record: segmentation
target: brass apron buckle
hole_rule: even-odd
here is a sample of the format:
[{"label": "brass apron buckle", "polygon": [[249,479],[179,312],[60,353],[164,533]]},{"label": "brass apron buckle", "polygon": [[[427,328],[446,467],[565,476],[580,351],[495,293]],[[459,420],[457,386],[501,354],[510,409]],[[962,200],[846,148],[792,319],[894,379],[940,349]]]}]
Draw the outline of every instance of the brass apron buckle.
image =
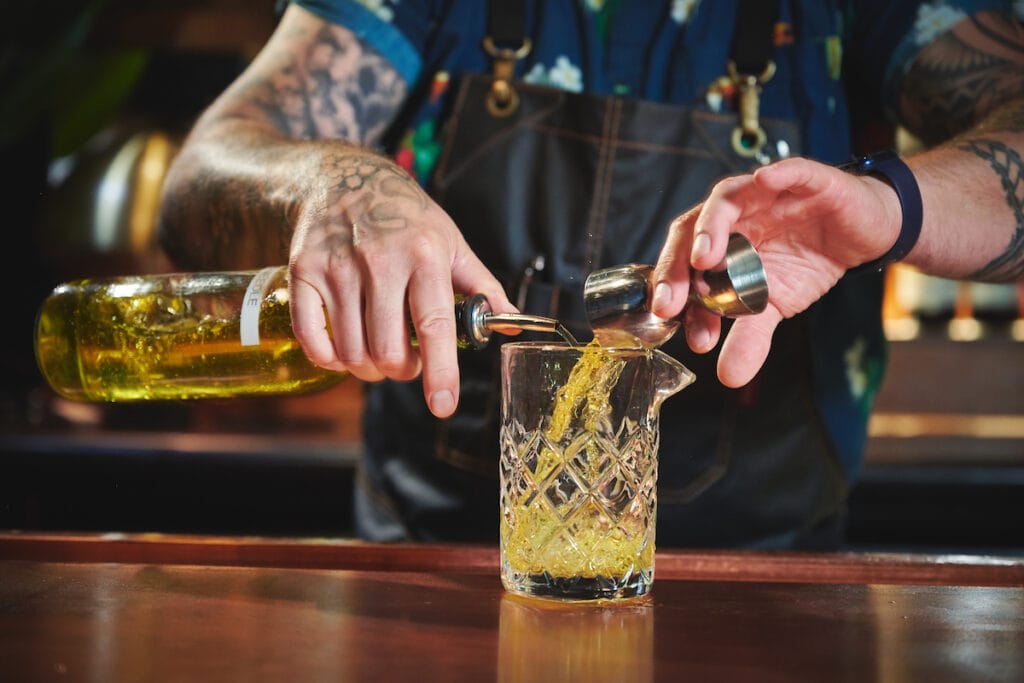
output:
[{"label": "brass apron buckle", "polygon": [[532,41],[528,38],[524,38],[520,46],[515,49],[504,48],[498,47],[490,36],[486,36],[483,40],[483,46],[485,50],[494,60],[493,72],[494,78],[486,99],[486,106],[490,114],[496,117],[502,117],[509,116],[517,110],[519,103],[519,97],[511,83],[516,62],[528,55],[532,48]]},{"label": "brass apron buckle", "polygon": [[739,103],[740,125],[734,129],[731,140],[734,151],[741,156],[749,158],[758,156],[767,141],[767,136],[759,121],[759,110],[761,86],[774,76],[776,68],[774,61],[768,61],[762,73],[758,75],[738,73],[735,61],[730,60],[727,66],[729,79],[736,85],[739,95]]}]

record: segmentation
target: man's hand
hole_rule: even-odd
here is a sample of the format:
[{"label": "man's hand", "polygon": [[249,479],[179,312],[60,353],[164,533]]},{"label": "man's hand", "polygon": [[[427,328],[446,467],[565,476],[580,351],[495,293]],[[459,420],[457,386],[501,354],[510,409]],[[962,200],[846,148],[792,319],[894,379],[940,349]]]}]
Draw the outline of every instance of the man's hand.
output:
[{"label": "man's hand", "polygon": [[[895,242],[902,220],[898,197],[884,181],[868,176],[857,176],[807,159],[793,158],[718,183],[703,203],[680,216],[672,223],[655,270],[655,291],[651,305],[655,313],[668,318],[678,314],[686,302],[691,267],[700,270],[712,268],[724,258],[729,234],[736,231],[750,238],[764,263],[769,289],[769,302],[765,312],[736,319],[722,348],[717,369],[720,381],[729,387],[741,387],[751,380],[767,358],[772,334],[781,320],[801,312],[832,288],[848,269],[882,255]],[[721,319],[704,310],[691,306],[684,325],[687,342],[695,352],[706,353],[717,344],[721,330]]]},{"label": "man's hand", "polygon": [[[362,149],[338,145],[324,156],[320,185],[299,220],[292,241],[290,260],[293,327],[300,343],[313,363],[372,382],[386,378],[402,381],[414,379],[422,370],[425,395],[431,411],[438,417],[448,417],[456,408],[459,390],[454,311],[454,293],[483,293],[495,311],[514,311],[499,283],[472,252],[448,215],[425,194],[412,178],[389,160]],[[414,326],[419,348],[411,344],[409,322]]]}]

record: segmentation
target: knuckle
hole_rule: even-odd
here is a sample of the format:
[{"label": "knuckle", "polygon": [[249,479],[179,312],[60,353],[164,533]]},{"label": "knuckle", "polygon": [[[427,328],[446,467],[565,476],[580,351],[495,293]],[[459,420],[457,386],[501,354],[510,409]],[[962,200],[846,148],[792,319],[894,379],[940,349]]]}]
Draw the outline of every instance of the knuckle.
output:
[{"label": "knuckle", "polygon": [[425,232],[419,232],[412,236],[407,243],[407,248],[414,262],[422,263],[431,261],[437,259],[441,249],[437,239],[434,238],[432,234]]},{"label": "knuckle", "polygon": [[388,273],[392,268],[395,263],[395,257],[393,253],[387,250],[379,249],[365,249],[360,253],[361,260],[370,275],[384,278],[388,278]]},{"label": "knuckle", "polygon": [[408,363],[408,354],[403,350],[395,348],[386,348],[375,354],[374,358],[376,366],[386,374],[391,375],[396,372],[402,372]]},{"label": "knuckle", "polygon": [[345,367],[351,370],[361,369],[372,365],[369,360],[366,354],[358,351],[342,351],[338,353],[338,361]]},{"label": "knuckle", "polygon": [[414,324],[418,334],[421,337],[439,336],[449,334],[454,334],[455,330],[455,324],[452,311],[441,309],[426,312],[415,320]]}]

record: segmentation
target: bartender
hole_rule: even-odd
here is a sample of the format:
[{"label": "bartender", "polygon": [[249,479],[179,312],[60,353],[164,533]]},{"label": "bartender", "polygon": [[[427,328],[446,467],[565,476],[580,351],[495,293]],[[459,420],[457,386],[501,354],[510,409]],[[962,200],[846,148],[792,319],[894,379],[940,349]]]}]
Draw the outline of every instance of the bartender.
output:
[{"label": "bartender", "polygon": [[[735,327],[735,339],[759,339],[746,365],[716,374],[718,321],[696,321],[663,348],[694,370],[698,383],[663,405],[659,474],[658,540],[661,546],[833,548],[840,543],[846,496],[861,467],[868,413],[885,368],[880,309],[882,282],[878,267],[844,275],[847,268],[884,254],[915,222],[899,199],[915,187],[914,174],[896,157],[857,163],[841,181],[832,168],[872,142],[861,133],[886,114],[932,145],[973,128],[968,139],[1020,145],[1004,136],[1019,126],[1023,39],[1008,3],[982,0],[891,3],[876,1],[555,1],[296,0],[285,9],[278,29],[250,67],[199,119],[169,174],[161,214],[161,237],[171,257],[187,268],[241,268],[288,262],[293,328],[311,361],[367,381],[364,452],[355,500],[358,532],[370,540],[468,541],[497,539],[498,345],[456,356],[452,296],[482,291],[495,309],[558,317],[586,336],[580,289],[589,271],[618,263],[661,261],[660,311],[678,310],[685,289],[687,257],[705,265],[723,252],[723,235],[734,227],[748,232],[765,255],[775,306]],[[788,157],[808,157],[824,162],[809,175],[836,183],[825,210],[811,214],[850,232],[879,230],[835,258],[822,276],[799,278],[784,248],[788,235],[754,218],[728,225],[729,182],[716,187],[707,213],[677,215],[705,197],[717,181]],[[761,187],[801,192],[810,182],[786,184],[784,171],[763,169]],[[787,284],[814,285],[801,300],[807,311],[784,307]],[[979,153],[952,144],[942,151],[957,163]],[[802,225],[794,239],[832,228],[814,220],[816,232]],[[419,348],[409,346],[408,317],[416,328]],[[740,353],[727,341],[720,350],[723,361]],[[926,207],[938,189],[920,188]]]}]

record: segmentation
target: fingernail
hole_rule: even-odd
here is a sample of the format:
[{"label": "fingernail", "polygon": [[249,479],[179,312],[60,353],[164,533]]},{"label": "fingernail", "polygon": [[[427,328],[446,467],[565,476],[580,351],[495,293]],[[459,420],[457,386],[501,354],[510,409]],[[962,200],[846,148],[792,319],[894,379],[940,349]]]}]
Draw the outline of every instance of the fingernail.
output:
[{"label": "fingernail", "polygon": [[430,407],[431,411],[435,416],[442,417],[446,417],[454,411],[455,405],[454,397],[451,391],[447,390],[442,390],[433,393],[430,398]]},{"label": "fingernail", "polygon": [[698,260],[710,252],[711,248],[711,241],[709,236],[705,233],[700,233],[695,236],[692,247],[691,254],[691,262]]},{"label": "fingernail", "polygon": [[705,352],[709,350],[710,340],[710,334],[708,330],[702,326],[694,325],[687,329],[687,332],[691,348],[695,351],[701,353]]},{"label": "fingernail", "polygon": [[666,282],[659,282],[655,288],[652,297],[652,308],[656,310],[662,310],[668,307],[671,302],[672,295],[671,286]]}]

